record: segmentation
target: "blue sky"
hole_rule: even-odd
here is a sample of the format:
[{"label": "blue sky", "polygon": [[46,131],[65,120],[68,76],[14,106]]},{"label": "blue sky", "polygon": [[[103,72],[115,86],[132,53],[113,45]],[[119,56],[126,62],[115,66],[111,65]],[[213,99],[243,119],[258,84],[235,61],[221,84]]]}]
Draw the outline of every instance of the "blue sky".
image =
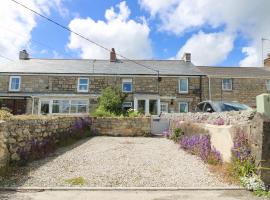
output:
[{"label": "blue sky", "polygon": [[[109,48],[115,47],[116,51],[128,57],[136,59],[180,59],[183,52],[191,52],[194,63],[198,65],[241,66],[260,66],[261,60],[261,37],[270,38],[269,22],[270,17],[266,8],[270,6],[269,0],[258,0],[258,4],[251,0],[240,0],[236,3],[232,0],[222,3],[212,0],[201,1],[197,0],[169,0],[165,3],[161,0],[128,0],[124,1],[108,0],[53,0],[49,3],[44,0],[21,0],[21,2],[68,27]],[[108,58],[108,53],[103,51],[92,45],[72,35],[68,32],[16,5],[8,0],[4,0],[3,13],[0,17],[2,32],[2,41],[5,37],[5,42],[0,43],[0,54],[13,59],[19,57],[14,52],[24,48],[28,50],[32,57],[55,58]],[[264,56],[270,52],[270,42],[265,42],[265,49]],[[16,17],[11,17],[16,12]],[[9,26],[4,24],[14,24]]]}]

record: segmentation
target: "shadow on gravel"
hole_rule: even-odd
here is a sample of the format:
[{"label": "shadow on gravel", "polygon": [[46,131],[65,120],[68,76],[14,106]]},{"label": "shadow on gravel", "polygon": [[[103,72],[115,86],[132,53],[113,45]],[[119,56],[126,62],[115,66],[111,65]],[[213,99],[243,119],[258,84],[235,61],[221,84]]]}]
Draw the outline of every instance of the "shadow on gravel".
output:
[{"label": "shadow on gravel", "polygon": [[51,162],[59,156],[73,149],[78,147],[88,141],[92,139],[94,136],[90,137],[89,137],[79,140],[73,144],[69,145],[70,146],[61,147],[57,148],[55,152],[51,153],[50,155],[45,158],[29,162],[24,166],[12,166],[7,170],[9,171],[5,177],[0,177],[0,187],[18,187],[23,186],[26,181],[31,178],[31,172],[38,169],[40,167],[48,162]]}]

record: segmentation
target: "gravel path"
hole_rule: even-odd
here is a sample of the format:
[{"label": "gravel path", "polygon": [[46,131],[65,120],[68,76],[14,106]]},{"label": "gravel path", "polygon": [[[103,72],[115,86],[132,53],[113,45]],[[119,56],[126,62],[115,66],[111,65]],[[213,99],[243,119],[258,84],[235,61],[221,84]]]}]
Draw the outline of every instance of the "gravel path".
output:
[{"label": "gravel path", "polygon": [[220,186],[227,186],[227,184],[220,182],[217,177],[211,174],[204,163],[196,157],[186,153],[171,141],[163,138],[117,137],[95,137],[88,140],[82,141],[71,147],[59,150],[51,157],[30,163],[27,167],[19,169],[19,171],[29,173],[13,175],[5,184],[15,186],[70,186],[65,180],[82,176],[86,181],[83,186],[95,186],[118,187],[123,186],[128,187],[133,186],[139,187],[143,186],[156,187],[178,187],[193,186],[197,187]]}]

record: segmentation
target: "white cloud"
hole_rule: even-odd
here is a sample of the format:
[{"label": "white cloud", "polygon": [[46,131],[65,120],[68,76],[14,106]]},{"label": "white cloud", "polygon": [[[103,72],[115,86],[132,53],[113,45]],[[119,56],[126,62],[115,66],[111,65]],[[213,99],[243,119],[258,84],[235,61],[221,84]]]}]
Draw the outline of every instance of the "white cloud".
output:
[{"label": "white cloud", "polygon": [[257,51],[256,52],[256,48],[250,47],[243,47],[242,49],[242,53],[243,53],[247,56],[242,60],[240,62],[240,66],[245,67],[255,66],[259,64],[257,63],[261,62],[260,59],[260,58]]},{"label": "white cloud", "polygon": [[[262,36],[270,38],[270,29],[269,25],[270,17],[269,13],[270,1],[268,0],[260,0],[256,1],[252,0],[228,0],[224,1],[210,0],[171,0],[165,3],[165,1],[143,0],[139,0],[142,7],[147,10],[153,15],[158,16],[161,22],[159,29],[166,32],[173,33],[180,36],[190,31],[199,30],[203,27],[217,28],[222,27],[225,29],[224,33],[231,33],[233,38],[235,34],[249,41],[247,48],[256,50],[255,51],[247,53],[246,48],[241,50],[249,57],[253,57],[253,58],[247,58],[244,63],[248,65],[261,65],[258,58],[256,63],[254,60],[254,53],[260,55],[260,41]],[[264,53],[270,52],[270,48],[267,48]],[[203,41],[198,41],[203,45]],[[217,59],[217,64],[221,61]],[[223,58],[225,55],[220,58]]]},{"label": "white cloud", "polygon": [[212,65],[216,64],[216,63],[226,59],[226,55],[232,50],[233,46],[234,36],[233,38],[230,34],[222,33],[224,32],[218,33],[210,33],[208,34],[203,32],[199,32],[199,33],[192,36],[184,45],[178,52],[176,57],[177,59],[181,59],[182,55],[186,52],[192,52],[192,61],[194,64],[201,65]]},{"label": "white cloud", "polygon": [[[140,22],[129,19],[130,11],[128,7],[124,1],[116,6],[120,11],[116,12],[114,7],[109,8],[105,12],[105,17],[106,21],[95,21],[89,17],[85,19],[77,18],[73,19],[69,24],[69,28],[104,46],[108,48],[115,47],[116,53],[120,53],[130,58],[150,58],[152,55],[151,42],[149,38],[150,29],[144,20]],[[70,40],[67,46],[73,50],[81,50],[81,58],[97,58],[108,59],[110,53],[82,39],[73,34],[70,35]]]},{"label": "white cloud", "polygon": [[[24,48],[29,49],[31,37],[31,32],[37,25],[36,18],[35,14],[18,5],[13,2],[9,1],[2,1],[0,8],[0,54],[12,59],[17,59],[20,50]],[[44,0],[25,0],[20,2],[25,5],[44,14],[49,15],[52,8],[56,8],[60,13],[60,9],[63,15],[65,13],[67,14],[60,0],[54,0],[50,1]],[[0,63],[7,61],[0,58]]]}]

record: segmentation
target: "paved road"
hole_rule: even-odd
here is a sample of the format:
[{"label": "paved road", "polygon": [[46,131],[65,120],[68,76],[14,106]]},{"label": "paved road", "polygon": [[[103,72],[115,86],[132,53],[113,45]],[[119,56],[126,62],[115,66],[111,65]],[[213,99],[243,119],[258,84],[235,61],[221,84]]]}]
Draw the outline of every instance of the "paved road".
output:
[{"label": "paved road", "polygon": [[3,200],[66,200],[126,200],[188,200],[249,200],[264,199],[255,197],[251,193],[244,191],[230,191],[226,190],[222,191],[189,191],[185,190],[183,191],[55,191],[33,192],[16,192],[18,193],[10,192],[0,192],[0,199]]}]

